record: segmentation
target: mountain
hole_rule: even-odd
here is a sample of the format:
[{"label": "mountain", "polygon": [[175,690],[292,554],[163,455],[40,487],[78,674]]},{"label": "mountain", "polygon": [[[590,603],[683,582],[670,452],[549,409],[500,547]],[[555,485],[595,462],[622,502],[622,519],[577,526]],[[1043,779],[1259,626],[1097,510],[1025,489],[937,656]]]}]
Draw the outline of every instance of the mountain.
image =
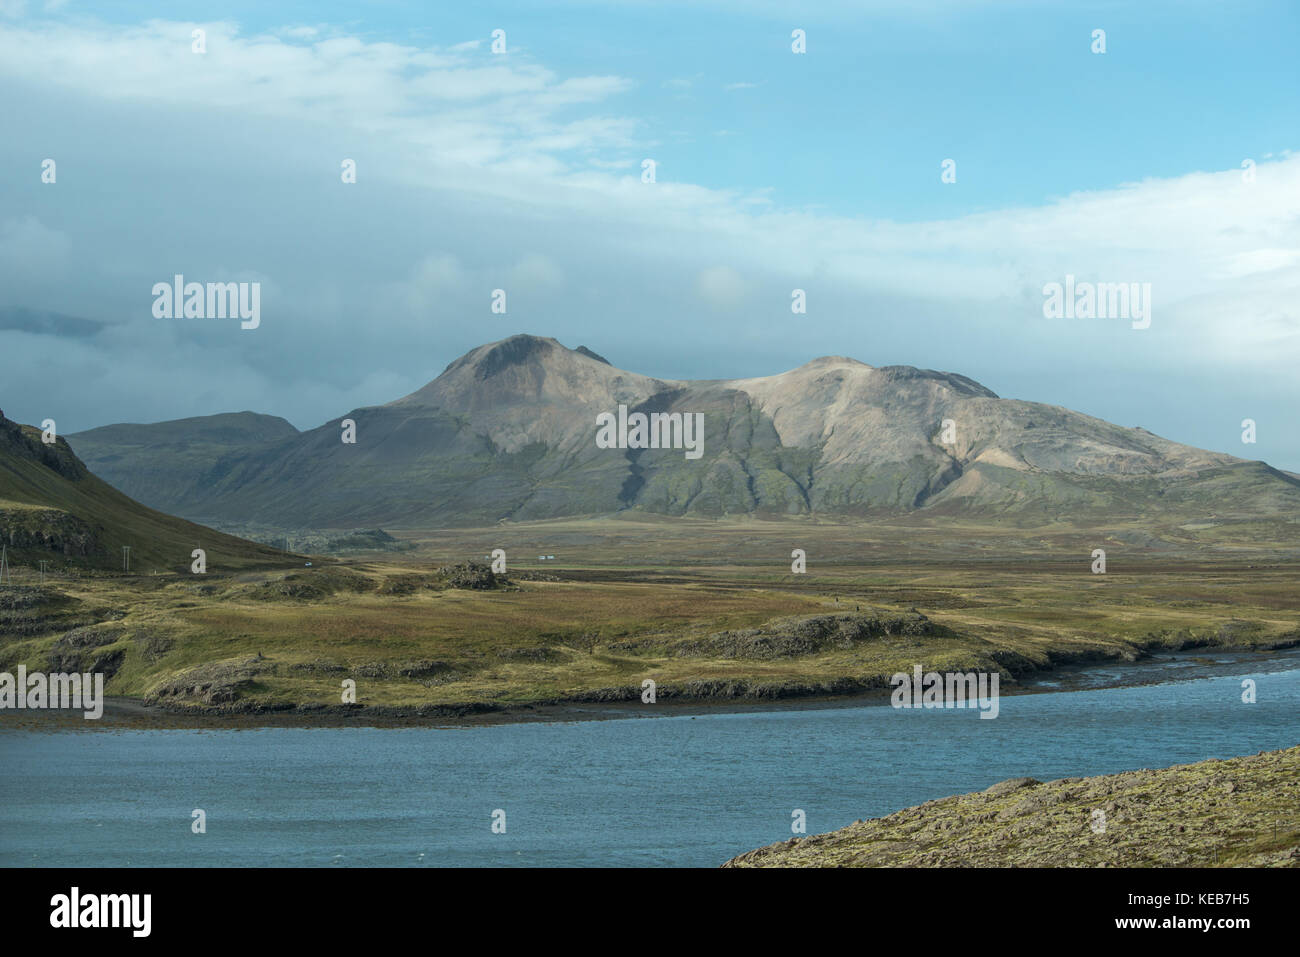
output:
[{"label": "mountain", "polygon": [[131,569],[142,571],[153,569],[189,570],[193,548],[204,548],[209,569],[231,569],[284,563],[290,559],[278,550],[239,539],[145,507],[93,475],[62,437],[49,444],[43,443],[41,430],[0,419],[0,539],[7,547],[7,557],[11,564],[33,565],[40,559],[51,559],[55,568],[70,567],[120,569],[123,563],[122,546],[130,546]]},{"label": "mountain", "polygon": [[248,449],[298,435],[298,430],[283,418],[244,411],[146,424],[115,424],[75,434],[77,451],[90,465],[95,474],[139,500],[165,511],[180,511],[191,501],[194,487],[201,482],[216,460],[231,451]]},{"label": "mountain", "polygon": [[[141,426],[113,426],[70,437],[91,467],[144,501],[205,521],[335,528],[466,525],[637,510],[672,515],[858,515],[884,512],[971,513],[1024,521],[1162,513],[1202,517],[1294,515],[1300,503],[1300,480],[1264,464],[1174,443],[1139,428],[1121,427],[1062,408],[1003,398],[965,376],[903,366],[874,367],[847,357],[823,357],[780,375],[735,380],[666,380],[621,370],[587,348],[569,349],[553,339],[519,335],[473,349],[418,391],[382,406],[361,408],[301,434],[281,420],[244,413]],[[703,415],[703,447],[698,459],[679,448],[598,448],[597,416],[623,406],[631,413]],[[356,444],[342,442],[345,420],[355,423]]]}]

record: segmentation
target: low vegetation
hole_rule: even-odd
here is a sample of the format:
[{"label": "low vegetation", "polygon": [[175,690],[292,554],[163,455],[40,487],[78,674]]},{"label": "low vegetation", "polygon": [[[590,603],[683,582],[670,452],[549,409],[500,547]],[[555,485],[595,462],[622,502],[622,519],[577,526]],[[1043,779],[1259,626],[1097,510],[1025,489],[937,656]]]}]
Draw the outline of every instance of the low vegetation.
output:
[{"label": "low vegetation", "polygon": [[[214,561],[207,574],[52,574],[43,586],[24,568],[19,586],[0,589],[0,668],[104,670],[109,694],[198,712],[349,711],[450,714],[522,709],[547,703],[639,701],[644,679],[654,680],[659,700],[767,699],[862,693],[887,689],[889,676],[919,664],[934,670],[998,670],[1006,692],[1018,678],[1070,662],[1138,659],[1154,652],[1195,647],[1273,648],[1300,643],[1300,605],[1294,564],[1264,562],[1257,554],[1208,562],[1115,550],[1107,575],[1090,574],[1088,556],[1065,562],[1056,548],[997,560],[847,561],[841,550],[875,554],[879,541],[848,542],[851,530],[779,523],[715,529],[715,541],[615,521],[442,533],[396,558],[301,563],[295,569],[228,569]],[[517,557],[561,552],[556,562],[518,559],[502,577],[479,558],[502,543]],[[793,575],[779,557],[793,538],[810,549],[809,573]],[[342,703],[343,680],[356,681],[357,705]],[[905,546],[921,551],[927,538],[919,532]],[[715,561],[720,551],[738,556],[732,564]]]},{"label": "low vegetation", "polygon": [[1088,778],[1068,778],[1045,783],[1028,778],[1007,780],[980,792],[944,798],[825,834],[792,839],[733,858],[725,867],[1300,867],[1300,823],[1295,813],[1300,790],[1300,747],[1225,760],[1213,760],[1160,770],[1142,770]]}]

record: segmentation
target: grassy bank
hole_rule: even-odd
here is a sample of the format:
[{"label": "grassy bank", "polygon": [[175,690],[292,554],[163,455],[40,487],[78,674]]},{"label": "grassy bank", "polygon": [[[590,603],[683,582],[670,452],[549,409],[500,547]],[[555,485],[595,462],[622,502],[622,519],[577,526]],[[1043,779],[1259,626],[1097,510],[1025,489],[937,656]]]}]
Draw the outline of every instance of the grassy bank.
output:
[{"label": "grassy bank", "polygon": [[[1012,541],[1020,559],[851,562],[839,552],[850,548],[848,529],[780,526],[718,529],[736,560],[718,563],[719,543],[612,522],[596,526],[527,529],[542,544],[509,542],[515,559],[506,580],[487,590],[457,587],[435,572],[445,562],[483,555],[517,530],[454,533],[461,539],[420,542],[412,553],[281,570],[225,571],[217,564],[208,574],[88,575],[0,590],[0,670],[97,670],[107,674],[107,693],[178,708],[220,713],[289,709],[343,709],[342,682],[355,680],[357,706],[383,709],[502,710],[544,703],[639,700],[646,678],[664,700],[772,699],[855,693],[887,686],[889,676],[919,664],[934,670],[999,670],[1005,682],[1064,663],[1139,658],[1153,651],[1203,646],[1265,649],[1300,643],[1300,605],[1294,564],[1218,555],[1212,561],[1117,551],[1107,575],[1090,574],[1088,555],[1065,561],[1058,548],[1036,555]],[[789,573],[790,541],[809,547],[809,573]],[[555,563],[527,562],[548,545],[563,554]]]}]

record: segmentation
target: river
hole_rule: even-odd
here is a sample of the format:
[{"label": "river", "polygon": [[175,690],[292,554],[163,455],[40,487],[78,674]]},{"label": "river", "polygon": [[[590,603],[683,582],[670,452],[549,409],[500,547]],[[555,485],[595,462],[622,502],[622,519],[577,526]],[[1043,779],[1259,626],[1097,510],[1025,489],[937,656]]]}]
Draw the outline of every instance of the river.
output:
[{"label": "river", "polygon": [[[978,710],[896,710],[878,702],[743,710],[699,709],[624,720],[571,720],[459,727],[186,729],[73,731],[0,728],[0,859],[4,866],[220,866],[717,865],[737,854],[791,836],[792,811],[804,811],[809,835],[1020,775],[1046,779],[1155,768],[1300,744],[1300,651],[1267,656],[1215,651],[1166,658],[1163,663],[1107,666],[1061,673],[1036,684],[1045,693],[1002,695],[997,719],[980,719]],[[1242,679],[1255,679],[1257,703],[1242,703]],[[206,833],[192,833],[193,810],[205,811]],[[492,832],[494,811],[504,811],[505,833]]]}]

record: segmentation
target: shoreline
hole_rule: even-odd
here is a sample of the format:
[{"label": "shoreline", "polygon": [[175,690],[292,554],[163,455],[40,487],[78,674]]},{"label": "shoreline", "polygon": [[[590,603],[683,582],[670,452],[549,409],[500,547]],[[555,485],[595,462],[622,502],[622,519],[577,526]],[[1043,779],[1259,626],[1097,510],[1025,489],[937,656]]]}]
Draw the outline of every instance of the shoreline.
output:
[{"label": "shoreline", "polygon": [[[427,706],[308,705],[240,710],[184,710],[149,704],[138,698],[105,696],[102,718],[87,720],[80,709],[0,711],[0,734],[7,730],[69,731],[126,730],[247,730],[288,727],[324,729],[354,727],[397,728],[425,727],[460,728],[512,724],[707,716],[717,714],[838,709],[887,705],[891,692],[887,686],[833,693],[791,693],[785,696],[670,697],[651,706],[635,700],[565,700],[501,706],[482,704]],[[1105,656],[1086,661],[1070,661],[1039,669],[1001,691],[999,697],[1146,686],[1241,674],[1239,665],[1257,662],[1267,666],[1262,673],[1300,669],[1300,643],[1266,648],[1217,645],[1146,654],[1134,662]]]}]

